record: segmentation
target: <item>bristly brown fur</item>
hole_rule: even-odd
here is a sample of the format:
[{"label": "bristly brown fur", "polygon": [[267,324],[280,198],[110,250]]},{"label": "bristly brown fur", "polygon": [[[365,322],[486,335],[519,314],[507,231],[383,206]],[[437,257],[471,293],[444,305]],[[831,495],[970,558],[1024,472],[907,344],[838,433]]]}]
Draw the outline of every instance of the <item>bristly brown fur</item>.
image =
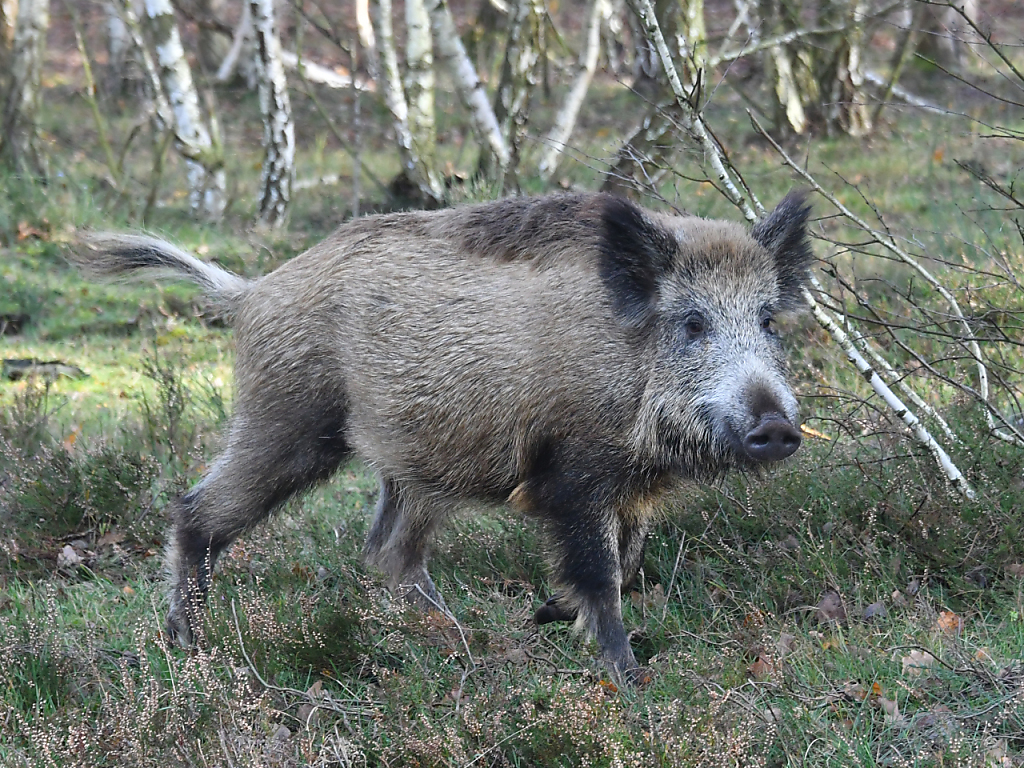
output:
[{"label": "bristly brown fur", "polygon": [[713,477],[732,466],[779,459],[793,450],[796,403],[784,380],[784,361],[769,326],[772,312],[796,304],[810,256],[804,232],[807,210],[800,198],[791,197],[750,233],[735,224],[653,213],[606,194],[513,199],[437,212],[366,217],[345,225],[324,241],[265,277],[246,282],[157,239],[115,235],[95,235],[78,260],[107,275],[157,268],[195,280],[230,306],[236,336],[235,405],[224,451],[197,486],[177,502],[169,563],[173,570],[168,633],[181,643],[192,640],[189,606],[203,601],[213,563],[228,544],[290,497],[324,480],[353,452],[367,460],[381,478],[381,492],[366,548],[367,560],[387,573],[391,589],[429,607],[443,604],[427,572],[430,540],[447,515],[465,503],[509,503],[542,521],[551,541],[553,577],[560,591],[538,614],[537,621],[574,620],[597,639],[612,674],[624,676],[636,665],[620,615],[619,595],[641,566],[644,542],[661,493],[679,479]]}]

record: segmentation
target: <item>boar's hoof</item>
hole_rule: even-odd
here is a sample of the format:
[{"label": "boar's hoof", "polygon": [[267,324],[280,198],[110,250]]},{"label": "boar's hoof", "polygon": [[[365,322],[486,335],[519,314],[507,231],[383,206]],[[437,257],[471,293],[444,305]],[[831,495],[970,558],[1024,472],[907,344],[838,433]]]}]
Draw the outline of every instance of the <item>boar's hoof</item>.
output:
[{"label": "boar's hoof", "polygon": [[195,644],[190,621],[184,606],[179,604],[172,607],[167,616],[165,623],[165,638],[168,645],[173,647],[190,648]]},{"label": "boar's hoof", "polygon": [[454,619],[443,598],[425,569],[419,568],[405,573],[402,577],[394,580],[391,585],[392,594],[399,598],[408,605],[414,606],[426,613],[439,612],[450,619]]},{"label": "boar's hoof", "polygon": [[798,430],[785,418],[777,414],[771,413],[762,417],[756,427],[747,433],[743,441],[743,447],[749,457],[760,462],[772,462],[784,459],[793,454],[801,444],[801,436]]},{"label": "boar's hoof", "polygon": [[563,602],[560,602],[560,595],[554,595],[547,600],[535,613],[533,619],[535,624],[539,626],[550,623],[557,622],[574,622],[577,617],[577,611],[569,609]]}]

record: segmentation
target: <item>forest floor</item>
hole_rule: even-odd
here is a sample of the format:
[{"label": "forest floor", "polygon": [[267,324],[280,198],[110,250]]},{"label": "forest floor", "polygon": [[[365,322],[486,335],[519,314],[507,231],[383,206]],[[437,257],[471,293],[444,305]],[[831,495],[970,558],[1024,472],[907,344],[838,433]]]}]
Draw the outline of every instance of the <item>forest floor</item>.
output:
[{"label": "forest floor", "polygon": [[[47,186],[6,177],[0,208],[0,351],[5,360],[59,361],[59,375],[0,379],[0,765],[7,766],[472,766],[682,766],[701,765],[1024,766],[1024,532],[1021,452],[977,434],[978,409],[948,396],[945,411],[966,442],[957,454],[980,497],[967,503],[946,487],[927,454],[909,441],[901,425],[863,399],[857,375],[809,318],[793,318],[783,330],[805,422],[816,434],[795,457],[763,478],[738,475],[717,486],[688,488],[668,508],[650,538],[639,584],[623,601],[624,618],[650,681],[637,689],[619,689],[603,675],[592,648],[566,627],[533,627],[530,616],[549,591],[536,525],[502,509],[467,509],[438,539],[431,572],[458,622],[397,606],[360,556],[376,493],[373,475],[359,462],[238,541],[220,562],[198,649],[167,648],[161,633],[166,591],[161,572],[168,502],[195,482],[216,452],[231,403],[232,335],[192,287],[176,284],[94,285],[79,278],[62,256],[82,227],[138,227],[147,184],[129,180],[116,190],[104,181],[85,104],[62,83],[51,83],[50,103],[63,93],[68,106],[47,116],[53,179]],[[243,275],[263,274],[318,240],[353,211],[382,207],[379,193],[365,177],[358,197],[349,182],[352,159],[340,152],[310,103],[296,97],[300,178],[337,172],[343,185],[297,191],[289,230],[269,232],[250,228],[259,159],[256,97],[221,94],[234,203],[219,226],[191,221],[174,159],[145,225]],[[1023,166],[1021,147],[994,148],[976,122],[901,113],[871,139],[821,139],[796,149],[811,163],[866,188],[895,224],[951,260],[970,236],[961,203],[983,193],[954,161],[982,162],[1004,176]],[[560,187],[594,188],[600,164],[642,102],[624,87],[602,82],[584,122],[608,121],[583,162],[564,169]],[[753,139],[736,105],[712,106],[712,119],[764,200],[776,200],[794,183],[765,145]],[[679,177],[664,186],[665,198],[693,213],[736,218],[709,186]],[[362,163],[383,180],[398,170],[383,135],[365,131]],[[473,167],[455,141],[446,147],[455,179]],[[149,150],[137,142],[125,165],[143,179]],[[988,221],[998,237],[998,216],[973,210],[969,222]],[[482,198],[490,192],[467,185],[452,200]],[[843,200],[866,211],[853,186]],[[1024,266],[1019,244],[1007,257]]]}]

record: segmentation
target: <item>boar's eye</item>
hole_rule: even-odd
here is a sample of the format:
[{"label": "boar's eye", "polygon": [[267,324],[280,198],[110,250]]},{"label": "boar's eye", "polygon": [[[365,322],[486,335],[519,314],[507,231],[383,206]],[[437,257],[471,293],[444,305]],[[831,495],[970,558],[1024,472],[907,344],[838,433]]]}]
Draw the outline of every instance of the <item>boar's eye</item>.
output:
[{"label": "boar's eye", "polygon": [[774,330],[773,326],[774,318],[770,313],[766,312],[762,314],[760,323],[763,331],[770,335],[774,335]]},{"label": "boar's eye", "polygon": [[690,341],[698,339],[706,333],[707,325],[705,318],[698,314],[691,314],[684,318],[683,324],[683,328],[686,341]]}]

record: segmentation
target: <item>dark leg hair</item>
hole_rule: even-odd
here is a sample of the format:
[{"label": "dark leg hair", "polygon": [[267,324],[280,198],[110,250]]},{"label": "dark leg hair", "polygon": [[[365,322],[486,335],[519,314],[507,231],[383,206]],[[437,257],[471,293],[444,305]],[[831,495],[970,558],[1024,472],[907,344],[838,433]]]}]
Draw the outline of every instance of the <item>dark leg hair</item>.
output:
[{"label": "dark leg hair", "polygon": [[535,616],[537,623],[575,618],[578,626],[598,641],[603,659],[613,676],[621,680],[637,667],[621,617],[622,564],[620,560],[620,523],[608,478],[616,473],[594,463],[601,459],[586,451],[572,451],[563,445],[546,449],[539,457],[531,477],[524,484],[523,499],[533,512],[546,521],[553,548],[553,577],[560,590],[554,599],[540,608]]},{"label": "dark leg hair", "polygon": [[175,527],[167,558],[171,581],[170,606],[166,623],[167,634],[171,642],[187,645],[192,643],[194,621],[205,600],[214,564],[219,556],[237,536],[262,520],[294,494],[307,489],[329,477],[350,454],[342,431],[344,423],[342,418],[293,419],[285,423],[264,418],[254,420],[237,417],[233,423],[227,449],[217,460],[200,483],[176,503],[174,510]]}]

